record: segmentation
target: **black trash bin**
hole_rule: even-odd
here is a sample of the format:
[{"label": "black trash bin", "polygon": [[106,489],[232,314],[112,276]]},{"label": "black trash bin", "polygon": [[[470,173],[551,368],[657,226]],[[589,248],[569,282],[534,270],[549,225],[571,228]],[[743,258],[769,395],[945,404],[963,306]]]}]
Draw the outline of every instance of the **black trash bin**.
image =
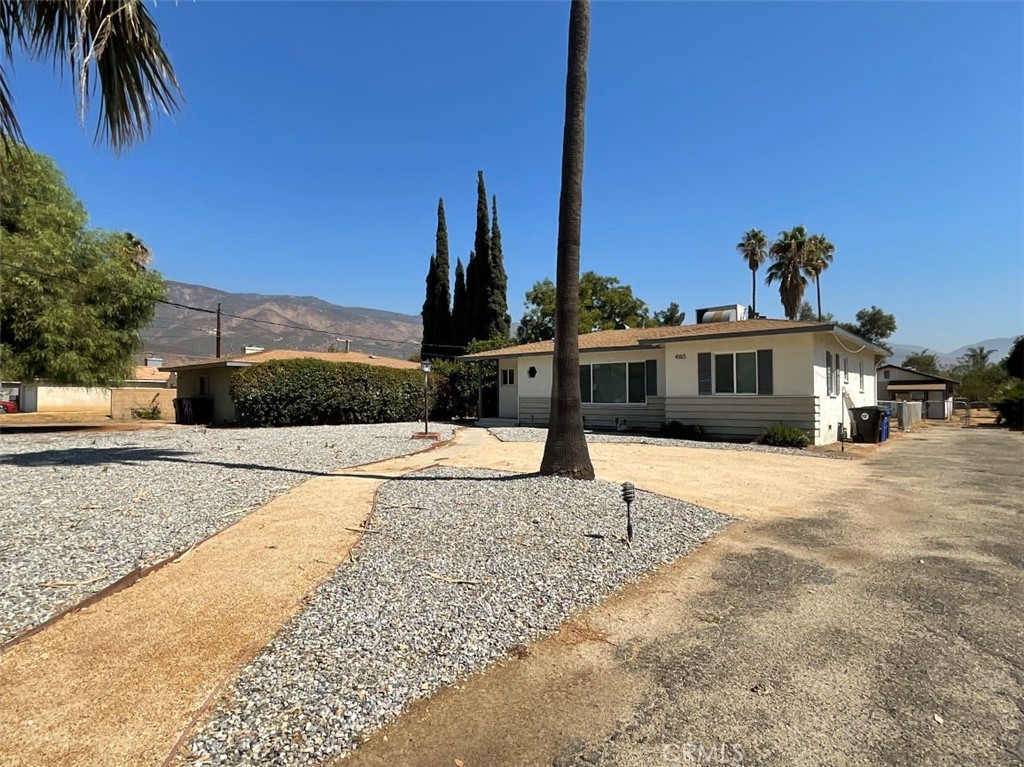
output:
[{"label": "black trash bin", "polygon": [[883,412],[882,408],[877,406],[866,406],[868,407],[850,408],[853,419],[853,442],[861,442],[878,443],[881,439],[881,432]]}]

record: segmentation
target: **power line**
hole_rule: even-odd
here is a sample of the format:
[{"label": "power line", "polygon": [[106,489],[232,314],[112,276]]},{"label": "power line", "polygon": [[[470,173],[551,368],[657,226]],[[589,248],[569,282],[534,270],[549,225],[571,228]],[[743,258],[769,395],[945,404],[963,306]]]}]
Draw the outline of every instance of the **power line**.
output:
[{"label": "power line", "polygon": [[[336,339],[342,335],[352,340],[357,340],[405,346],[419,346],[419,342],[354,335],[335,330],[325,330],[275,321],[230,314],[222,313],[221,317],[266,325],[332,336]],[[216,315],[216,310],[193,306],[163,299],[156,299],[137,293],[122,290],[118,293],[148,300],[153,300],[157,303],[189,311],[199,312],[205,314]],[[18,265],[18,270],[50,278],[74,283],[85,287],[89,287],[86,283],[64,275],[58,275]],[[433,346],[465,351],[466,346],[450,344],[431,344]]]}]

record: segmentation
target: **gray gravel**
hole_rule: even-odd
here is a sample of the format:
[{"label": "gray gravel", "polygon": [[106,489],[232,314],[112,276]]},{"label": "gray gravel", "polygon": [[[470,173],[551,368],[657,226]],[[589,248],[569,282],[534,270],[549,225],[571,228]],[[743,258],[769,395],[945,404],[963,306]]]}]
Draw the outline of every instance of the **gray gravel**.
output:
[{"label": "gray gravel", "polygon": [[[410,439],[416,424],[235,430],[179,429],[93,434],[4,435],[0,443],[0,465],[4,478],[0,499],[0,644],[117,580],[135,568],[158,561],[191,546],[298,483],[334,469],[411,453],[425,448],[423,442]],[[444,437],[451,436],[451,427],[440,427]]]},{"label": "gray gravel", "polygon": [[728,518],[710,510],[640,491],[635,509],[636,534],[631,547],[624,545],[625,517],[617,486],[602,482],[586,482],[440,467],[388,482],[381,488],[372,527],[375,533],[365,535],[354,563],[344,565],[312,596],[308,605],[243,672],[191,743],[186,757],[201,764],[252,765],[307,764],[348,750],[408,704],[506,655],[510,650],[555,629],[571,613],[602,598],[612,590],[693,549],[727,525]]},{"label": "gray gravel", "polygon": [[[771,446],[748,443],[739,443],[660,438],[636,434],[614,434],[594,432],[587,432],[586,437],[588,443],[621,443],[668,446],[707,449],[784,454],[812,457],[836,457],[829,454],[796,448]],[[545,442],[548,429],[535,427],[495,427],[488,430],[498,439],[505,442]]]}]

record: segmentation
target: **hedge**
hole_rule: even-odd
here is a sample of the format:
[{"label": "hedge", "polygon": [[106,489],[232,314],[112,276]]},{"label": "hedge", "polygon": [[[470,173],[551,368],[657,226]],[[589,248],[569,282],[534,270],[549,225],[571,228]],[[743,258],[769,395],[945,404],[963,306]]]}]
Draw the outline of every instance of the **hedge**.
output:
[{"label": "hedge", "polygon": [[[295,359],[265,362],[241,369],[232,374],[231,392],[239,425],[252,427],[416,422],[423,418],[423,377],[421,372],[356,363],[335,363],[314,359]],[[432,375],[431,388],[432,402],[440,379]]]}]

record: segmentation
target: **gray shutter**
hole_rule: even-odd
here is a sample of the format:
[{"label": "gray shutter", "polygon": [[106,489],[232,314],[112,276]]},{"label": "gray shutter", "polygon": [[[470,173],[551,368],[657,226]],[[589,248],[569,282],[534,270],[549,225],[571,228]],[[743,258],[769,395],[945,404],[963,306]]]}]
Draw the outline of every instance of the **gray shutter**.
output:
[{"label": "gray shutter", "polygon": [[771,349],[757,350],[757,383],[759,395],[773,395],[773,353]]},{"label": "gray shutter", "polygon": [[657,396],[657,360],[646,360],[646,392],[647,396]]},{"label": "gray shutter", "polygon": [[833,392],[833,380],[832,357],[831,352],[826,351],[825,358],[826,379],[827,387],[827,395],[831,396]]},{"label": "gray shutter", "polygon": [[712,395],[712,357],[711,353],[698,353],[698,395]]}]

